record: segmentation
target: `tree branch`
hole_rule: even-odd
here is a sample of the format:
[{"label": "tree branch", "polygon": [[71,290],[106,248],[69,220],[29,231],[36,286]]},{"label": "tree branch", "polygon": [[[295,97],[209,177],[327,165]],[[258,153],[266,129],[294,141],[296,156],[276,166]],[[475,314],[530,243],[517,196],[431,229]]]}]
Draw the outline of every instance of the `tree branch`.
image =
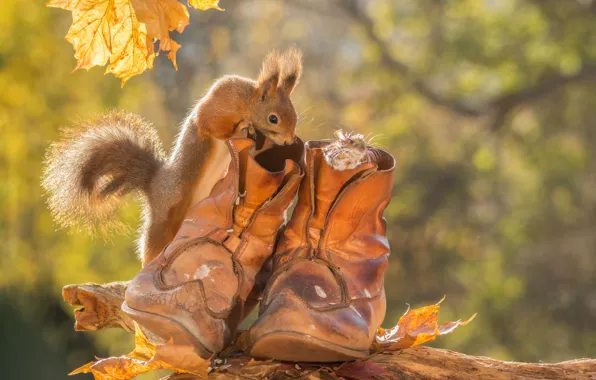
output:
[{"label": "tree branch", "polygon": [[[494,126],[499,120],[504,119],[507,113],[515,107],[538,99],[570,83],[596,77],[596,64],[588,63],[577,73],[566,76],[555,74],[543,77],[535,84],[521,90],[501,95],[483,105],[476,107],[472,107],[458,100],[445,97],[436,92],[430,85],[418,78],[412,79],[412,87],[421,95],[437,106],[445,107],[458,114],[469,117],[479,117],[498,108],[496,121],[490,124],[494,131],[501,126]],[[378,36],[374,29],[374,22],[358,4],[356,0],[341,0],[336,2],[349,16],[363,27],[368,37],[376,44],[380,51],[383,64],[397,73],[406,77],[413,75],[410,67],[397,59],[393,56],[387,43]]]},{"label": "tree branch", "polygon": [[[405,64],[399,61],[392,56],[389,46],[377,35],[374,29],[374,23],[362,9],[358,5],[356,1],[352,0],[338,1],[337,3],[356,21],[363,27],[367,35],[378,47],[380,51],[383,64],[394,71],[406,77],[411,76],[412,70]],[[420,79],[412,79],[411,84],[415,90],[434,104],[440,106],[445,107],[465,116],[480,116],[481,111],[460,102],[455,99],[446,98],[435,92],[430,86]]]},{"label": "tree branch", "polygon": [[386,369],[401,379],[489,379],[497,380],[503,379],[561,379],[566,378],[589,379],[596,374],[596,360],[590,359],[580,359],[553,364],[533,363],[505,362],[485,357],[467,355],[448,350],[437,349],[426,347],[417,347],[397,352],[391,355],[376,355],[372,357],[372,361]]},{"label": "tree branch", "polygon": [[[259,361],[246,356],[235,356],[223,357],[214,362],[214,369],[208,377],[214,379],[260,379],[264,378],[287,379],[291,378],[334,379],[351,375],[358,377],[353,371],[362,371],[366,369],[384,373],[379,377],[406,380],[423,379],[431,380],[446,379],[488,379],[497,380],[504,379],[588,379],[596,377],[596,360],[588,359],[575,360],[554,364],[504,362],[485,357],[471,356],[452,351],[425,347],[416,347],[400,351],[379,353],[372,355],[363,362],[349,363],[283,363],[269,360]],[[102,285],[90,283],[66,286],[63,291],[64,298],[71,305],[83,305],[84,309],[75,311],[76,330],[96,330],[112,327],[119,327],[131,332],[135,329],[129,318],[120,309],[127,283],[117,282]],[[167,377],[168,380],[189,380],[195,378],[190,375],[178,374]]]},{"label": "tree branch", "polygon": [[519,105],[537,100],[542,97],[565,86],[570,83],[577,82],[592,78],[596,78],[596,64],[592,63],[584,64],[582,69],[576,73],[568,76],[563,76],[556,74],[545,76],[532,86],[517,91],[502,95],[495,99],[489,102],[485,109],[489,109],[497,107],[507,107],[512,108]]},{"label": "tree branch", "polygon": [[134,332],[134,326],[132,321],[126,314],[121,311],[121,305],[124,300],[124,296],[128,282],[111,282],[113,283],[102,284],[88,283],[73,285],[68,285],[63,288],[62,294],[65,301],[71,306],[82,307],[74,311],[76,331],[93,331],[106,328],[121,328],[129,332]]},{"label": "tree branch", "polygon": [[[519,379],[553,380],[557,379],[590,379],[596,376],[596,360],[582,359],[563,362],[555,364],[504,362],[485,357],[467,355],[448,350],[420,346],[404,350],[373,355],[364,361],[343,363],[283,363],[272,361],[258,361],[245,357],[238,357],[227,360],[224,365],[210,373],[209,378],[218,380],[241,379],[329,379],[346,378],[350,379],[373,378],[370,371],[375,374],[374,378],[409,380],[478,379],[504,380]],[[187,380],[192,379],[181,375],[174,375],[167,380]]]}]

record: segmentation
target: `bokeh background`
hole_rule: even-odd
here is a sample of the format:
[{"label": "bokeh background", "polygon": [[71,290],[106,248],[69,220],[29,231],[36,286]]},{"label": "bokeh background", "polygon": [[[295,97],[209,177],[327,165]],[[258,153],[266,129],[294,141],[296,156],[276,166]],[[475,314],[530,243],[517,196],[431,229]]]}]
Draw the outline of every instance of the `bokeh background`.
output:
[{"label": "bokeh background", "polygon": [[45,148],[58,137],[59,127],[116,107],[138,113],[154,123],[166,146],[170,146],[187,111],[217,77],[227,73],[256,77],[263,57],[272,48],[300,47],[305,53],[305,73],[292,98],[301,117],[298,132],[305,139],[329,138],[338,127],[378,136],[375,143],[395,155],[398,165],[392,202],[386,212],[392,257],[385,284],[389,301],[386,325],[394,323],[407,307],[434,303],[446,295],[441,312],[442,320],[465,318],[478,311],[477,320],[430,345],[506,360],[546,362],[596,356],[596,125],[596,1],[588,0],[311,0],[221,0],[225,12],[191,10],[191,25],[175,39],[181,43],[177,73],[165,56],[158,57],[154,70],[130,80],[122,90],[118,79],[103,75],[102,68],[72,73],[75,63],[72,48],[64,39],[72,18],[69,12],[43,7],[43,1],[5,0],[0,6],[0,363],[3,379],[64,379],[69,371],[97,356],[124,354],[132,347],[132,337],[118,331],[74,333],[71,308],[61,301],[61,287],[69,283],[129,280],[141,266],[135,257],[134,230],[139,224],[139,206],[131,201],[121,214],[131,227],[131,233],[104,240],[57,230],[45,205],[40,179]]}]

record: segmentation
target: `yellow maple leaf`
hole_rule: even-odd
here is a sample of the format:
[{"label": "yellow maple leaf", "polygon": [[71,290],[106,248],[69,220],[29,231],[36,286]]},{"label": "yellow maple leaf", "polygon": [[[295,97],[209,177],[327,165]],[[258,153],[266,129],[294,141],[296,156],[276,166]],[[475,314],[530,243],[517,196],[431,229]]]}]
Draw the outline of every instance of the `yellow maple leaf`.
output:
[{"label": "yellow maple leaf", "polygon": [[[65,38],[73,45],[77,62],[75,71],[82,68],[88,70],[95,66],[104,66],[109,62],[105,73],[111,73],[122,79],[122,85],[130,78],[152,68],[155,57],[159,51],[165,51],[177,70],[176,53],[181,46],[171,39],[170,32],[175,30],[181,33],[189,23],[188,8],[177,0],[50,0],[45,6],[65,9],[72,12],[73,22]],[[217,0],[189,0],[192,6],[200,10],[219,9]],[[156,53],[153,41],[159,41],[159,46]]]},{"label": "yellow maple leaf", "polygon": [[211,360],[201,358],[197,353],[194,347],[175,345],[170,341],[166,344],[156,345],[149,342],[139,326],[135,322],[135,349],[126,356],[111,357],[90,362],[72,371],[69,375],[84,373],[91,373],[96,380],[115,380],[130,379],[144,373],[161,369],[173,370],[178,373],[186,373],[191,374],[200,379],[207,377]]},{"label": "yellow maple leaf", "polygon": [[63,9],[72,11],[77,3],[78,3],[78,0],[51,0],[45,4],[47,5],[45,6],[50,7],[61,8]]},{"label": "yellow maple leaf", "polygon": [[193,7],[197,9],[202,10],[215,9],[220,10],[224,10],[218,6],[219,0],[188,0],[188,4]]},{"label": "yellow maple leaf", "polygon": [[137,323],[133,321],[135,329],[135,346],[133,351],[127,355],[128,357],[141,360],[150,360],[154,355],[156,351],[156,346],[150,342],[142,331],[140,327]]},{"label": "yellow maple leaf", "polygon": [[450,333],[460,326],[466,325],[475,318],[476,314],[465,321],[446,322],[438,326],[438,315],[441,303],[444,299],[443,297],[437,304],[415,309],[408,308],[406,312],[399,320],[396,326],[390,329],[379,329],[371,350],[373,352],[388,350],[398,350],[416,346],[433,340],[438,336]]},{"label": "yellow maple leaf", "polygon": [[50,7],[59,7],[72,11],[73,22],[66,36],[66,40],[72,44],[75,51],[75,56],[77,63],[75,70],[82,68],[87,70],[96,65],[101,66],[106,64],[111,55],[112,49],[112,39],[111,35],[112,27],[116,21],[116,17],[113,2],[115,0],[53,0],[45,4]]},{"label": "yellow maple leaf", "polygon": [[152,66],[155,55],[152,41],[147,35],[146,26],[140,23],[137,18],[130,0],[51,0],[46,6],[63,8],[72,11],[73,21],[66,38],[73,46],[77,63],[75,70],[82,69],[89,69],[95,66],[103,66],[110,60],[106,73],[112,73],[123,80],[123,84],[131,77],[141,73]]},{"label": "yellow maple leaf", "polygon": [[147,34],[146,26],[138,21],[132,4],[130,0],[112,0],[116,17],[116,22],[112,28],[112,53],[110,57],[110,63],[106,69],[106,73],[112,73],[117,77],[122,79],[122,85],[133,76],[143,73],[144,71],[153,67],[153,63],[155,56],[153,44],[151,38]]}]

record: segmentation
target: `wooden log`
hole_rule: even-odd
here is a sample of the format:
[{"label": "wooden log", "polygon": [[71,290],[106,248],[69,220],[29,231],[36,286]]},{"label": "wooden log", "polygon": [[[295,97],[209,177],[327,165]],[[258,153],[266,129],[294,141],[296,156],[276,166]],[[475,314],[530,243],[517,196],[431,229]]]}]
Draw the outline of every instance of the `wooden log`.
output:
[{"label": "wooden log", "polygon": [[[399,351],[377,353],[360,362],[338,363],[285,363],[268,360],[260,361],[244,356],[236,356],[219,359],[213,362],[213,369],[209,376],[210,379],[224,380],[231,379],[289,379],[293,378],[312,379],[344,379],[379,378],[409,380],[420,379],[434,380],[445,379],[485,379],[495,380],[524,379],[558,379],[596,380],[596,359],[579,359],[554,364],[507,362],[479,356],[472,356],[452,351],[420,346]],[[63,297],[71,306],[84,306],[75,312],[75,331],[91,331],[107,328],[121,328],[130,332],[134,331],[133,322],[120,310],[126,287],[126,282],[116,282],[101,285],[92,283],[66,286],[63,290]],[[193,376],[182,374],[173,374],[163,379],[172,380],[190,380]]]},{"label": "wooden log", "polygon": [[114,282],[105,284],[88,283],[71,285],[65,286],[62,291],[63,298],[69,305],[80,308],[74,311],[76,331],[94,331],[106,328],[121,328],[129,332],[134,332],[134,325],[131,319],[121,311],[121,305],[124,300],[124,296],[128,282]]}]

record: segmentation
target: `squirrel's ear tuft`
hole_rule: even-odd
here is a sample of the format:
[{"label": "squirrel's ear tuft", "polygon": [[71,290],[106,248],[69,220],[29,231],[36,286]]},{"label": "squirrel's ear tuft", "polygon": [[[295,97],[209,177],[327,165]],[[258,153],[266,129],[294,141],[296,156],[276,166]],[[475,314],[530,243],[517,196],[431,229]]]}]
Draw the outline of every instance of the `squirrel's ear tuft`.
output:
[{"label": "squirrel's ear tuft", "polygon": [[277,50],[272,50],[266,57],[263,62],[261,70],[258,79],[259,88],[262,100],[269,95],[273,95],[277,87],[281,70],[281,64],[282,57]]},{"label": "squirrel's ear tuft", "polygon": [[302,59],[303,55],[301,51],[295,47],[287,50],[281,57],[281,81],[280,86],[289,96],[299,81],[302,73]]}]

